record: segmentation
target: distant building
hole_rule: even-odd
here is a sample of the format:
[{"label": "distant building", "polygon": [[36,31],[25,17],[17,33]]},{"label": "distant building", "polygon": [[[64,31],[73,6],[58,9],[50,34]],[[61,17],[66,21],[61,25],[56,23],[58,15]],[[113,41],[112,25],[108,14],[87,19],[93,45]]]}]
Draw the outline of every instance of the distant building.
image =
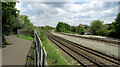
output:
[{"label": "distant building", "polygon": [[105,26],[107,29],[110,25],[111,24],[105,24]]},{"label": "distant building", "polygon": [[86,32],[85,35],[92,34],[90,32],[90,28],[86,28],[86,25],[80,24],[78,25],[81,26],[84,28],[85,28]]},{"label": "distant building", "polygon": [[78,25],[84,27],[86,26],[82,24],[81,24]]},{"label": "distant building", "polygon": [[85,32],[86,35],[91,34],[90,32],[90,28],[84,30],[86,30],[86,34]]}]

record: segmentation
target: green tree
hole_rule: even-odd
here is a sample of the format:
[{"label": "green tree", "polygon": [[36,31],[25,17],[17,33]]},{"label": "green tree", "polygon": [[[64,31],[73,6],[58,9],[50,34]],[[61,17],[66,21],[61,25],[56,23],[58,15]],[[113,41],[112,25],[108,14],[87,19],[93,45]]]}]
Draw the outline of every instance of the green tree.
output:
[{"label": "green tree", "polygon": [[76,30],[77,33],[83,35],[84,35],[86,31],[85,30],[82,26],[78,26]]},{"label": "green tree", "polygon": [[4,2],[6,1],[2,2],[2,39],[3,45],[5,43],[5,39],[4,35],[8,35],[9,33],[10,31],[11,33],[13,21],[14,19],[12,18],[15,18],[18,14],[19,16],[19,10],[18,10],[15,8],[16,4],[16,2]]},{"label": "green tree", "polygon": [[112,23],[109,36],[120,38],[120,13],[119,13],[116,18],[114,22]]},{"label": "green tree", "polygon": [[18,16],[14,18],[12,26],[12,31],[15,33],[17,33],[17,29],[29,29],[34,30],[34,25],[31,23],[29,18],[27,17],[29,16],[23,15],[18,15]]},{"label": "green tree", "polygon": [[103,21],[97,20],[93,21],[91,24],[91,28],[90,32],[94,35],[100,35],[104,36],[108,35],[108,33],[107,28],[103,25]]},{"label": "green tree", "polygon": [[71,26],[71,30],[69,31],[73,32],[74,35],[76,32],[76,27],[75,26]]},{"label": "green tree", "polygon": [[50,26],[46,26],[42,28],[44,29],[42,30],[49,31],[47,30],[52,30],[54,28]]},{"label": "green tree", "polygon": [[70,30],[70,25],[66,24],[68,23],[58,22],[56,29],[57,32],[69,32]]},{"label": "green tree", "polygon": [[16,16],[19,15],[19,10],[18,10],[15,8],[16,2],[2,2],[2,30],[4,34],[8,34],[12,29],[11,30],[12,25],[14,22],[13,21]]}]

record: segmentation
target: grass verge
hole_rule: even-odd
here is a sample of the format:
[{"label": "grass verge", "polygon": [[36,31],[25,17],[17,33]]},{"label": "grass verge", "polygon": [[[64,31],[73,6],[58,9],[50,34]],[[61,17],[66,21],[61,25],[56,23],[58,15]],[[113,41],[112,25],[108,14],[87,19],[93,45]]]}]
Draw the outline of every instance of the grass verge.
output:
[{"label": "grass verge", "polygon": [[29,36],[19,35],[16,36],[22,38],[29,40],[33,40],[33,38]]},{"label": "grass verge", "polygon": [[34,45],[32,45],[32,47],[30,51],[30,55],[28,56],[32,57],[28,59],[28,65],[34,65],[34,59],[31,58],[34,58]]},{"label": "grass verge", "polygon": [[49,65],[68,65],[68,63],[60,56],[61,52],[47,39],[46,40],[42,42],[45,47],[47,54],[47,61]]}]

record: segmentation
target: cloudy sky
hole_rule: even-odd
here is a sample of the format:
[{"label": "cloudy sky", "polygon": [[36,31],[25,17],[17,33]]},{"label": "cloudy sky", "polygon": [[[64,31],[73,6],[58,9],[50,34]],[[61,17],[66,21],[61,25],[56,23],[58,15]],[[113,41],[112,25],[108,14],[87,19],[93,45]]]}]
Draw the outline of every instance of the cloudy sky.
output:
[{"label": "cloudy sky", "polygon": [[17,3],[16,7],[19,11],[20,9],[20,14],[23,15],[28,15],[29,18],[34,25],[39,26],[44,26],[49,25],[55,27],[59,21],[67,23],[71,25],[75,25],[76,26],[80,24],[85,24],[90,25],[90,24],[93,20],[97,20],[98,19],[104,21],[104,24],[109,23],[111,23],[115,19],[118,12],[118,3],[116,2],[107,2],[99,1],[95,0],[97,1],[83,2],[21,2]]}]

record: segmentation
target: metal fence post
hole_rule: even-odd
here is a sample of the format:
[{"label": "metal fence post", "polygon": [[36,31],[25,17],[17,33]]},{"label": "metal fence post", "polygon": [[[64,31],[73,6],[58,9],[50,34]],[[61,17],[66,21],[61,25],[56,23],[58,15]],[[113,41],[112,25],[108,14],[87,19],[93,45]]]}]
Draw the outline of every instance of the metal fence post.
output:
[{"label": "metal fence post", "polygon": [[37,56],[36,45],[36,31],[34,29],[34,49],[35,61],[35,67],[37,67]]},{"label": "metal fence post", "polygon": [[45,50],[45,47],[43,47],[43,58],[42,67],[48,67],[47,64],[46,60],[47,54]]},{"label": "metal fence post", "polygon": [[[46,61],[46,56],[47,56],[44,46],[42,51],[42,43],[40,39],[36,30],[34,30],[34,43],[35,51],[34,49],[35,61],[35,67],[45,67],[46,64],[47,66]],[[43,54],[42,52],[43,50]]]}]

